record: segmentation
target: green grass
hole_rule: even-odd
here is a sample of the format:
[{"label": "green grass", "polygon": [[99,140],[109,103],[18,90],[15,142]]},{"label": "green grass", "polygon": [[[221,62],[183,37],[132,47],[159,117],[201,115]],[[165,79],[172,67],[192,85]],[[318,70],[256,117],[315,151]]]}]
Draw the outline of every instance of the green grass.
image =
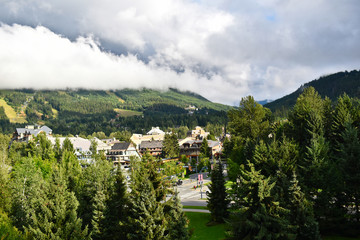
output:
[{"label": "green grass", "polygon": [[351,238],[347,237],[331,236],[327,236],[322,238],[324,240],[360,240],[360,238]]},{"label": "green grass", "polygon": [[141,112],[135,111],[122,109],[116,108],[113,110],[118,113],[120,113],[118,114],[122,117],[126,117],[140,115],[143,113]]},{"label": "green grass", "polygon": [[4,107],[5,113],[9,119],[11,123],[25,123],[27,122],[25,118],[27,116],[21,116],[17,114],[13,108],[9,105],[8,105],[4,99],[0,99],[0,106]]},{"label": "green grass", "polygon": [[202,209],[206,210],[209,209],[205,206],[183,206],[184,209]]},{"label": "green grass", "polygon": [[191,240],[220,240],[225,238],[225,224],[220,224],[213,226],[206,226],[206,225],[210,220],[210,214],[208,213],[186,212],[185,213],[186,215],[190,221],[189,226],[189,228],[194,230],[192,236],[191,235]]}]

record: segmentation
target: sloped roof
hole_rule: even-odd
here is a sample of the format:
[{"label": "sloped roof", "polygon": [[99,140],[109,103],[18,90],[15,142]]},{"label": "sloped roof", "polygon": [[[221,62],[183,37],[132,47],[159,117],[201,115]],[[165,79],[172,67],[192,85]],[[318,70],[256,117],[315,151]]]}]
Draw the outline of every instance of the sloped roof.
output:
[{"label": "sloped roof", "polygon": [[111,150],[127,150],[129,147],[131,143],[129,142],[119,142],[115,143],[112,147]]},{"label": "sloped roof", "polygon": [[52,133],[52,129],[50,129],[50,128],[46,126],[42,126],[42,127],[37,129],[27,128],[16,128],[16,131],[18,135],[23,134],[28,133],[32,135],[36,136],[41,132],[45,132],[47,136],[48,135]]},{"label": "sloped roof", "polygon": [[140,148],[146,148],[144,149],[151,148],[162,148],[163,146],[163,141],[142,141],[140,145]]}]

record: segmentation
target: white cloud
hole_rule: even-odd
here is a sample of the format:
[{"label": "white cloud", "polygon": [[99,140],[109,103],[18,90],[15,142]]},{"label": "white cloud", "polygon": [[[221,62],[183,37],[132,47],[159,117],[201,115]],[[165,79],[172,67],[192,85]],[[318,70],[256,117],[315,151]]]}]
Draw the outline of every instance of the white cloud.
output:
[{"label": "white cloud", "polygon": [[[325,74],[346,70],[358,69],[360,64],[360,6],[357,0],[338,1],[334,0],[249,0],[241,1],[219,0],[157,0],[153,1],[135,0],[131,1],[59,0],[50,1],[42,0],[19,1],[3,0],[0,4],[0,21],[9,24],[18,23],[14,26],[2,25],[0,42],[8,47],[0,46],[0,61],[1,85],[28,86],[35,82],[50,88],[60,86],[103,88],[120,87],[176,87],[197,92],[212,100],[227,103],[239,102],[240,98],[249,94],[253,95],[258,99],[280,97],[293,91],[302,84]],[[96,41],[106,46],[105,52]],[[26,28],[25,25],[45,27]],[[118,56],[109,52],[122,52]],[[46,83],[45,79],[53,80]]]}]

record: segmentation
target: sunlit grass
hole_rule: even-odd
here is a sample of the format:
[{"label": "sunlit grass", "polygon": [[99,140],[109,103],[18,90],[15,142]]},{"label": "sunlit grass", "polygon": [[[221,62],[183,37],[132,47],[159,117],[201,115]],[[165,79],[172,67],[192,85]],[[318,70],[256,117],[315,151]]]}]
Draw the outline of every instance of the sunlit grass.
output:
[{"label": "sunlit grass", "polygon": [[6,116],[8,117],[11,123],[25,123],[27,122],[25,118],[26,118],[26,115],[24,114],[18,115],[12,107],[8,105],[4,99],[0,99],[0,106],[4,108]]}]

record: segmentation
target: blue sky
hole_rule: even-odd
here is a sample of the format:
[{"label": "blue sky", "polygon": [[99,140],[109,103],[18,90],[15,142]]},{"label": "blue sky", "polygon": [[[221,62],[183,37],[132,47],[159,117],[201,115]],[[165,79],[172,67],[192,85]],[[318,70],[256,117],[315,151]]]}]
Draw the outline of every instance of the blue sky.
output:
[{"label": "blue sky", "polygon": [[302,84],[327,74],[360,68],[360,5],[358,0],[296,0],[244,0],[240,1],[220,0],[166,0],[140,1],[106,0],[102,1],[88,0],[1,0],[0,5],[0,88],[76,88],[107,89],[138,88],[145,87],[166,90],[169,86],[196,92],[213,101],[237,105],[242,97],[252,95],[257,99],[276,99],[292,92]]}]

